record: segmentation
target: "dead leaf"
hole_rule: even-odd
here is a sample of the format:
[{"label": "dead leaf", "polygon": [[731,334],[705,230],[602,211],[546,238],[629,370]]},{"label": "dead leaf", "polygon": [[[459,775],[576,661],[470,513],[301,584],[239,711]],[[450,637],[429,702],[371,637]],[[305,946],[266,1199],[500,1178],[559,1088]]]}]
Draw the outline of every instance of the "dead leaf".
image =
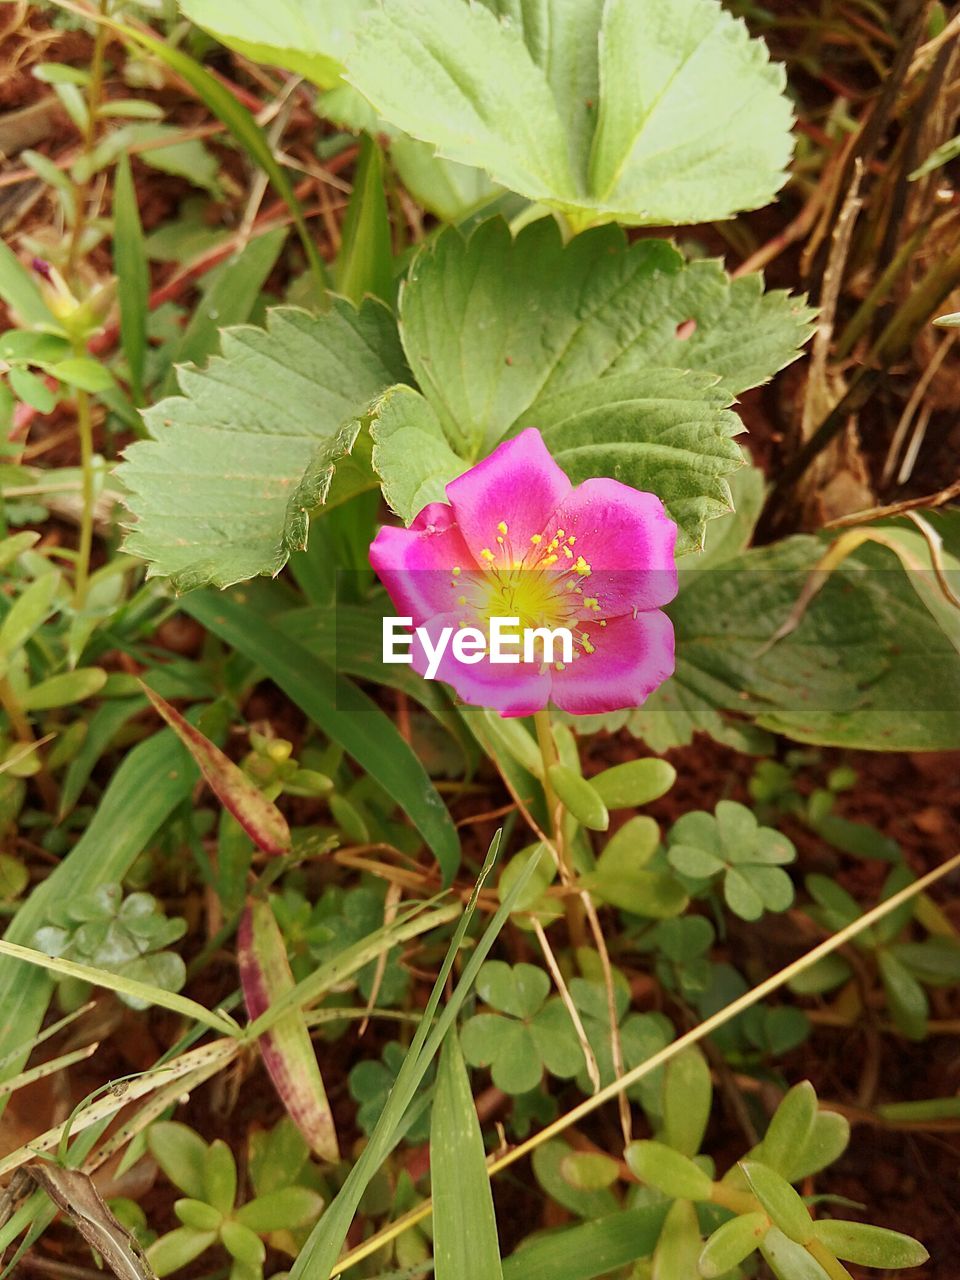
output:
[{"label": "dead leaf", "polygon": [[57,1206],[70,1217],[88,1244],[99,1253],[118,1280],[156,1280],[156,1275],[139,1244],[126,1228],[121,1225],[101,1197],[88,1174],[47,1161],[34,1161],[25,1166],[25,1171],[50,1197]]}]

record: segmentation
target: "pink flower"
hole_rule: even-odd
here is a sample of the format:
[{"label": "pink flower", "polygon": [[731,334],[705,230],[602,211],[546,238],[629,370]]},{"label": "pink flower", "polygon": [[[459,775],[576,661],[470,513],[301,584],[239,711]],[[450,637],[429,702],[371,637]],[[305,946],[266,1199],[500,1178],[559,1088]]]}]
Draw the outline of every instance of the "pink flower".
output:
[{"label": "pink flower", "polygon": [[[432,639],[446,628],[476,627],[486,632],[491,617],[517,617],[521,628],[569,628],[574,638],[573,662],[467,663],[459,661],[448,646],[436,672],[465,702],[496,709],[504,716],[526,716],[551,702],[571,714],[601,713],[638,705],[674,671],[673,625],[661,610],[678,592],[674,550],[677,530],[657,497],[606,478],[590,479],[575,488],[550,455],[537,429],[527,429],[445,487],[448,503],[430,503],[407,528],[382,527],[370,548],[370,561],[399,611]],[[423,644],[413,641],[413,666],[422,675],[428,667]]]}]

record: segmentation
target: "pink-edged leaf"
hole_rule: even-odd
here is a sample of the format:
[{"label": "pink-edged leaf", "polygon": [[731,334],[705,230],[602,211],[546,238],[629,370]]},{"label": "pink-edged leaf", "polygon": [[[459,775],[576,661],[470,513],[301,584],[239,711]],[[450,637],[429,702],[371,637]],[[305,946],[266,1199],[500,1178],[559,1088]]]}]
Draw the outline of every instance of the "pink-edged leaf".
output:
[{"label": "pink-edged leaf", "polygon": [[193,757],[207,783],[220,801],[262,851],[274,855],[286,854],[291,848],[290,830],[285,818],[276,806],[262,794],[242,770],[163,698],[143,683],[144,690],[154,707],[181,740]]},{"label": "pink-edged leaf", "polygon": [[[294,1008],[281,1017],[258,1040],[265,1065],[281,1100],[302,1135],[320,1158],[332,1162],[338,1160],[339,1152],[334,1122],[312,1043],[300,1009]],[[238,932],[238,963],[243,994],[249,1018],[254,1020],[295,985],[288,961],[284,941],[269,902],[252,899],[245,909]]]}]

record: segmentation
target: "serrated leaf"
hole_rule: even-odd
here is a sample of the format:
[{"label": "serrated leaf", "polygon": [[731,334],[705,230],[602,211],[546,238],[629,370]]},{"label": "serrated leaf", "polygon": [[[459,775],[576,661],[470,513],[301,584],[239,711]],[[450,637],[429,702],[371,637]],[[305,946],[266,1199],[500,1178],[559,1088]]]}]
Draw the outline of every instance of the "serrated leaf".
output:
[{"label": "serrated leaf", "polygon": [[[301,1009],[294,1007],[276,1019],[271,1029],[260,1036],[259,1043],[265,1066],[289,1115],[313,1150],[321,1159],[335,1162],[339,1155],[336,1131],[317,1060]],[[284,941],[269,903],[262,899],[252,901],[245,910],[238,935],[238,963],[246,1007],[251,1020],[255,1020],[296,985],[287,958]]]},{"label": "serrated leaf", "polygon": [[262,851],[275,855],[281,855],[289,851],[291,840],[289,827],[283,815],[242,770],[163,698],[147,686],[143,685],[150,702],[191,753],[206,781],[224,806]]},{"label": "serrated leaf", "polygon": [[434,1268],[437,1280],[503,1280],[496,1221],[482,1135],[469,1080],[454,1026],[446,1038],[441,1052],[431,1119],[430,1160],[433,1207]]},{"label": "serrated leaf", "polygon": [[309,512],[326,501],[337,465],[354,447],[360,428],[357,418],[372,398],[405,376],[391,313],[371,300],[358,309],[338,300],[320,317],[290,307],[270,311],[265,329],[244,326],[222,333],[222,357],[213,359],[205,370],[180,369],[182,396],[163,400],[143,415],[153,439],[131,445],[119,473],[130,494],[128,502],[136,522],[128,535],[127,549],[149,560],[151,574],[170,576],[181,590],[208,583],[223,587],[257,574],[278,574],[293,550],[305,547]]},{"label": "serrated leaf", "polygon": [[614,220],[632,224],[661,225],[713,220],[768,203],[782,184],[791,152],[791,109],[783,93],[785,73],[768,62],[767,50],[713,0],[588,0],[573,7],[556,0],[531,10],[516,3],[467,4],[456,0],[388,0],[358,28],[354,47],[346,51],[347,78],[392,123],[436,147],[444,158],[485,168],[493,178],[530,199],[564,210],[576,227]]},{"label": "serrated leaf", "polygon": [[[731,281],[718,260],[687,262],[667,240],[645,239],[628,244],[622,229],[598,228],[565,244],[553,219],[536,221],[513,238],[502,218],[483,221],[467,239],[451,228],[419,250],[401,295],[402,340],[417,381],[437,413],[452,445],[464,455],[485,453],[534,403],[606,376],[666,367],[714,374],[732,396],[765,380],[796,358],[810,334],[813,315],[802,299],[777,291],[765,294],[759,274]],[[693,321],[693,333],[682,341],[676,332]]]}]

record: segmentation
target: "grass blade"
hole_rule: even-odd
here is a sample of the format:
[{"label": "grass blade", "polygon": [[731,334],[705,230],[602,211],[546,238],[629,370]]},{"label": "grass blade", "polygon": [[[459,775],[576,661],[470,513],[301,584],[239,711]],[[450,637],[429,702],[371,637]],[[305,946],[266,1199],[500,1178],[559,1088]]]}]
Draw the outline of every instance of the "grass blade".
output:
[{"label": "grass blade", "polygon": [[183,599],[183,608],[208,629],[261,668],[328,736],[341,745],[383,788],[408,815],[438,860],[445,885],[452,881],[460,862],[459,838],[451,816],[418,758],[388,717],[353,684],[323,664],[270,621],[256,616],[234,596],[195,591]]},{"label": "grass blade", "polygon": [[472,987],[481,966],[537,864],[537,858],[531,859],[504,899],[475,948],[449,1001],[433,1027],[443,992],[476,907],[477,896],[495,861],[500,839],[499,831],[492,843],[473,894],[456,929],[415,1037],[369,1142],[339,1192],[314,1229],[291,1269],[290,1280],[318,1280],[336,1273],[336,1263],[355,1214],[368,1184],[402,1132],[401,1124],[415,1093]]},{"label": "grass blade", "polygon": [[496,1221],[482,1135],[456,1028],[451,1028],[442,1047],[431,1121],[430,1162],[433,1200],[434,1260],[436,1280],[503,1280]]},{"label": "grass blade", "polygon": [[0,239],[0,297],[18,317],[25,327],[50,327],[56,325],[54,318],[44,302],[39,290],[30,274],[10,248]]},{"label": "grass blade", "polygon": [[99,968],[47,955],[37,950],[0,939],[0,954],[47,971],[69,977],[136,998],[150,1005],[159,1005],[199,1022],[223,1034],[238,1035],[238,1029],[234,1023],[188,998],[173,992]]},{"label": "grass blade", "polygon": [[660,1234],[668,1205],[660,1204],[625,1210],[591,1222],[548,1234],[532,1242],[503,1261],[503,1280],[595,1280],[652,1253]]},{"label": "grass blade", "polygon": [[393,294],[393,268],[391,232],[383,180],[383,161],[381,149],[374,139],[365,134],[361,141],[359,158],[353,182],[353,190],[342,230],[342,244],[337,262],[336,279],[337,291],[358,305],[366,294],[372,294],[390,304]]},{"label": "grass blade", "polygon": [[129,370],[131,391],[135,404],[140,405],[144,399],[144,369],[147,346],[146,322],[149,309],[150,280],[142,227],[129,157],[125,152],[117,165],[113,205],[114,234],[113,243],[114,267],[118,281],[121,343]]},{"label": "grass blade", "polygon": [[320,295],[328,286],[327,272],[310,234],[302,209],[287,175],[275,158],[266,135],[251,115],[223,85],[192,57],[170,44],[121,23],[107,20],[109,25],[126,39],[142,46],[158,57],[191,86],[206,106],[226,127],[240,145],[263,170],[288,206],[304,247]]}]

